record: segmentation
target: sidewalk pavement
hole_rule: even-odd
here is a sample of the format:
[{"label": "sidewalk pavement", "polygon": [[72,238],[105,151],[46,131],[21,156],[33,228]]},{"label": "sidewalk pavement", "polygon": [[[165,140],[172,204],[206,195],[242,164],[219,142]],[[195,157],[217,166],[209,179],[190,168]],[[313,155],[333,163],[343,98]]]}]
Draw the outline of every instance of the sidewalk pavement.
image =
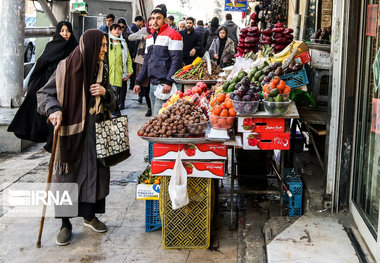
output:
[{"label": "sidewalk pavement", "polygon": [[[35,246],[38,234],[40,218],[14,218],[8,216],[12,214],[12,209],[7,207],[0,207],[0,262],[166,262],[237,262],[237,231],[228,229],[229,212],[220,210],[214,227],[213,240],[213,249],[201,250],[163,250],[161,243],[161,230],[149,233],[145,233],[145,201],[136,201],[135,194],[137,176],[146,168],[147,164],[143,159],[148,153],[148,143],[137,137],[137,132],[141,125],[148,119],[144,116],[146,112],[146,104],[137,104],[137,96],[129,94],[127,98],[127,109],[121,112],[129,116],[129,131],[132,157],[111,169],[110,195],[106,198],[106,213],[98,218],[108,226],[108,231],[104,233],[96,233],[83,225],[83,218],[72,218],[73,232],[71,242],[68,246],[60,247],[56,245],[55,240],[61,224],[60,220],[52,218],[46,218],[42,238],[42,245],[39,250]],[[34,182],[45,183],[48,172],[48,164],[50,155],[43,150],[43,144],[36,144],[20,154],[10,155],[0,155],[0,201],[2,203],[4,183],[19,183]]]}]

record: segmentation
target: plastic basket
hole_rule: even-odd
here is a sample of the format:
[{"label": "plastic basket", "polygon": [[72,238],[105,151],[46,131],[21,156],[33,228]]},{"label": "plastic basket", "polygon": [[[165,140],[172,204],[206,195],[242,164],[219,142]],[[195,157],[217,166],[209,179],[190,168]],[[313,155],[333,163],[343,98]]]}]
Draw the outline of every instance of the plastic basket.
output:
[{"label": "plastic basket", "polygon": [[160,208],[162,223],[162,246],[166,249],[207,249],[210,245],[210,237],[212,213],[212,180],[208,178],[188,178],[188,184],[189,204],[179,209],[175,210],[172,209],[171,202],[168,191],[170,177],[163,177],[161,183]]},{"label": "plastic basket", "polygon": [[286,75],[280,76],[280,79],[284,80],[286,84],[287,85],[292,88],[294,88],[309,84],[309,80],[308,80],[306,71],[307,70],[303,69],[302,70],[292,73]]},{"label": "plastic basket", "polygon": [[145,215],[145,231],[147,232],[151,232],[156,230],[162,227],[160,216],[159,205],[159,201],[157,200],[146,200]]},{"label": "plastic basket", "polygon": [[153,159],[153,142],[149,142],[148,149],[148,160],[149,164],[151,164]]},{"label": "plastic basket", "polygon": [[302,205],[303,187],[302,182],[300,178],[295,172],[293,168],[285,168],[284,171],[284,181],[288,188],[292,194],[292,196],[290,199],[286,193],[284,195],[284,201],[289,204],[288,205],[288,216],[292,217],[295,216],[301,216],[302,214]]}]

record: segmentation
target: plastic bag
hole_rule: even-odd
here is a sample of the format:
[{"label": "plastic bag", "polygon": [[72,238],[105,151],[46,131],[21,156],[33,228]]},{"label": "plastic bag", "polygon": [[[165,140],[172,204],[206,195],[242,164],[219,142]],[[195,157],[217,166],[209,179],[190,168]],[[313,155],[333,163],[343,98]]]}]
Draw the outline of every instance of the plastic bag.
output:
[{"label": "plastic bag", "polygon": [[163,85],[159,84],[159,86],[158,84],[154,93],[155,97],[161,100],[166,100],[170,98],[170,96],[174,95],[177,91],[177,87],[176,87],[175,83],[173,83],[171,91],[168,93],[162,93]]},{"label": "plastic bag", "polygon": [[173,210],[178,209],[188,204],[189,203],[189,199],[187,187],[187,173],[185,168],[184,167],[180,158],[180,152],[178,152],[178,154],[173,171],[169,185],[169,194],[172,204],[172,208]]}]

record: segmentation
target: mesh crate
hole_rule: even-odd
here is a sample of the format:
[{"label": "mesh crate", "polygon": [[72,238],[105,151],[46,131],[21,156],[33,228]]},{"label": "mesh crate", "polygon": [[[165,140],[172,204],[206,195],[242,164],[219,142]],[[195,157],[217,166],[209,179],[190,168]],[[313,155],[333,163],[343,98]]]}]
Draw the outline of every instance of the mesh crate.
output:
[{"label": "mesh crate", "polygon": [[284,80],[286,84],[287,85],[291,88],[294,88],[309,84],[308,77],[307,79],[307,74],[305,69],[302,70],[281,76],[280,75],[280,79]]},{"label": "mesh crate", "polygon": [[149,142],[148,149],[148,160],[149,164],[151,164],[153,159],[153,142]]},{"label": "mesh crate", "polygon": [[162,221],[162,246],[166,249],[207,249],[210,245],[210,237],[212,213],[212,179],[206,178],[188,178],[188,184],[189,204],[179,209],[175,210],[172,209],[171,202],[168,191],[170,177],[163,177],[161,182],[160,209]]},{"label": "mesh crate", "polygon": [[159,205],[159,201],[157,200],[146,200],[145,215],[145,231],[147,232],[151,232],[156,230],[162,227],[160,216]]},{"label": "mesh crate", "polygon": [[292,194],[292,196],[290,199],[286,193],[284,195],[284,202],[288,203],[288,216],[292,217],[295,216],[301,216],[302,214],[302,205],[303,187],[302,182],[300,178],[292,168],[285,168],[284,171],[284,181],[288,188]]}]

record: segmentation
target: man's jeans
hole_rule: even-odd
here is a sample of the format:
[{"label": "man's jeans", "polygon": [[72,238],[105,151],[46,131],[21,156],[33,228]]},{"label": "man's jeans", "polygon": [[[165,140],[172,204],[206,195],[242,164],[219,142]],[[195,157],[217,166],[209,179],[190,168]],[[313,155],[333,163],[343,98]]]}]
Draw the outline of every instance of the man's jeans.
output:
[{"label": "man's jeans", "polygon": [[158,85],[150,84],[150,97],[152,102],[152,106],[153,116],[156,116],[160,110],[162,106],[166,101],[166,100],[157,99],[154,94],[155,91]]}]

